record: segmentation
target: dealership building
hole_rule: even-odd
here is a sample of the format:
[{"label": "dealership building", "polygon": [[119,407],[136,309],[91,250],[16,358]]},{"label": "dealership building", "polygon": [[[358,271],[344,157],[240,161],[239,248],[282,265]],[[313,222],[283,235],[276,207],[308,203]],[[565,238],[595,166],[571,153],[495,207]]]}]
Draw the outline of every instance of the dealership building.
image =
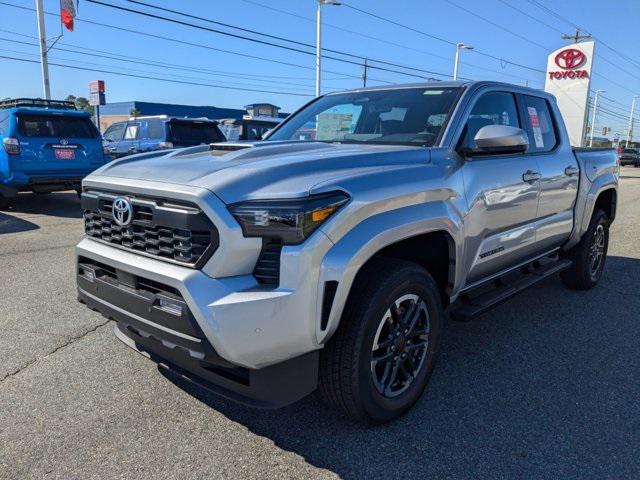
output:
[{"label": "dealership building", "polygon": [[284,118],[288,115],[279,112],[280,108],[274,105],[266,103],[261,103],[246,105],[243,109],[223,108],[212,106],[199,106],[132,101],[109,103],[100,107],[100,129],[103,133],[112,123],[129,119],[134,111],[137,116],[149,116],[164,115],[176,117],[219,119],[226,118],[236,118],[240,119],[247,115],[253,116],[257,114]]}]

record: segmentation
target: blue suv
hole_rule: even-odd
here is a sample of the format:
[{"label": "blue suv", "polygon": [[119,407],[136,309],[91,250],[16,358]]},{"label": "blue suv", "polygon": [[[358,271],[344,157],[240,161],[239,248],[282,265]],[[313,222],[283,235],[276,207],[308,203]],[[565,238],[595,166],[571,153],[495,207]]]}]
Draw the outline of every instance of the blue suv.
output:
[{"label": "blue suv", "polygon": [[77,111],[73,102],[32,99],[14,99],[0,102],[0,141],[2,145],[0,152],[0,208],[7,206],[12,198],[22,191],[41,193],[73,189],[80,192],[82,178],[110,160],[103,149],[101,136],[87,112]]},{"label": "blue suv", "polygon": [[226,141],[225,137],[218,127],[218,122],[205,119],[196,119],[162,116],[132,118],[128,121],[116,122],[110,125],[104,134],[105,147],[113,159],[137,153],[214,143]]}]

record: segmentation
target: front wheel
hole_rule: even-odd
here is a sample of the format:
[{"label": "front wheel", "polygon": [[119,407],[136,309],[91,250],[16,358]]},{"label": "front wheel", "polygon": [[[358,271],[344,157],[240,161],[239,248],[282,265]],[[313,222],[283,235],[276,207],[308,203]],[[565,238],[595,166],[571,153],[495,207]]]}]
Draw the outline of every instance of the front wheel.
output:
[{"label": "front wheel", "polygon": [[572,267],[566,270],[561,273],[561,279],[565,285],[572,289],[581,290],[587,290],[592,288],[597,284],[603,273],[608,249],[609,235],[609,220],[607,215],[601,210],[596,210],[593,215],[588,229],[583,236],[579,243],[570,250],[567,255],[573,262]]},{"label": "front wheel", "polygon": [[360,274],[351,294],[338,330],[321,353],[320,376],[320,389],[325,399],[354,420],[368,424],[384,423],[397,418],[414,405],[424,390],[435,364],[444,318],[439,292],[436,283],[426,270],[414,263],[391,259],[376,259]]}]

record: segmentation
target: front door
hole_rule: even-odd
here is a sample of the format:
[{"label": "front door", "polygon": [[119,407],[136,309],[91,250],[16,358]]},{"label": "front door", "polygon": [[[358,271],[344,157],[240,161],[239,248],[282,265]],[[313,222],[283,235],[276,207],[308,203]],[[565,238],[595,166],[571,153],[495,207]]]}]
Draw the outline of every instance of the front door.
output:
[{"label": "front door", "polygon": [[[465,224],[465,263],[467,274],[466,286],[530,258],[536,251],[535,239],[540,176],[536,156],[521,154],[499,154],[495,155],[473,155],[465,159],[462,169],[469,212]],[[485,125],[498,124],[524,128],[513,93],[498,91],[488,91],[479,97],[469,113],[459,146],[459,151],[463,148],[471,149],[475,147],[474,136]]]}]

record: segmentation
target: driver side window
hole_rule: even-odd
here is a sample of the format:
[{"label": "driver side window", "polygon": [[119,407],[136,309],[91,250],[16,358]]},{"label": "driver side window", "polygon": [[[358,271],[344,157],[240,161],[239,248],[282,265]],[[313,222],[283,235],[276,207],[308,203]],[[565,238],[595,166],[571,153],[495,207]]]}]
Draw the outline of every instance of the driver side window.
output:
[{"label": "driver side window", "polygon": [[474,139],[479,130],[483,127],[489,125],[504,125],[521,128],[515,99],[513,94],[504,92],[489,92],[482,95],[473,108],[467,120],[460,145],[464,149],[473,149],[476,147]]},{"label": "driver side window", "polygon": [[123,134],[125,127],[124,122],[119,124],[114,124],[108,127],[103,136],[104,139],[110,141],[118,141],[122,139]]}]

